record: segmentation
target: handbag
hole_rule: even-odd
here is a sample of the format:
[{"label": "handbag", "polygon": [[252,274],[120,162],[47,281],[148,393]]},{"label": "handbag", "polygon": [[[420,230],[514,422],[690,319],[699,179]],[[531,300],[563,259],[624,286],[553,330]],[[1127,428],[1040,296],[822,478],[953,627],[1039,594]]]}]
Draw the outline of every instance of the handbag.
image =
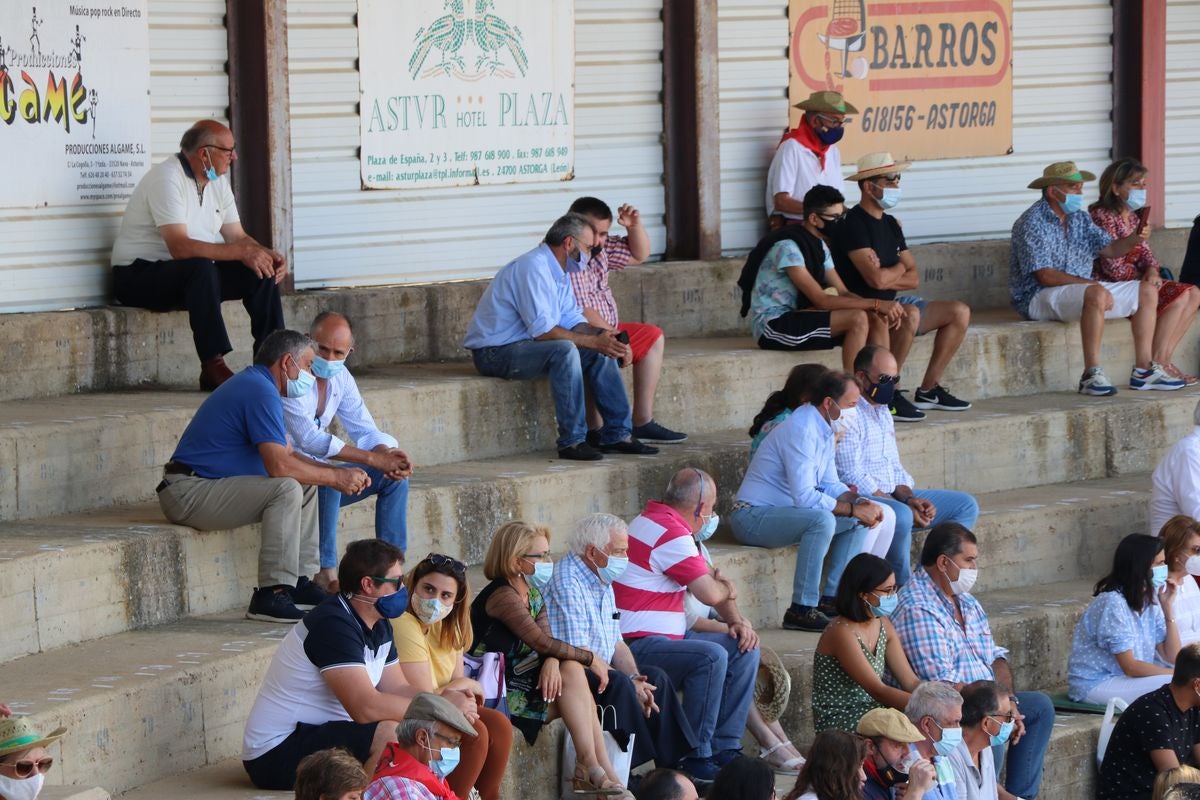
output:
[{"label": "handbag", "polygon": [[1105,713],[1099,733],[1096,760],[1098,769],[1102,764],[1104,755],[1115,725],[1114,716],[1127,709],[1128,703],[1120,697],[1113,697],[1108,702]]},{"label": "handbag", "polygon": [[464,674],[480,683],[483,689],[484,707],[496,710],[510,717],[507,699],[507,689],[505,675],[505,655],[499,652],[487,652],[481,657],[463,655]]},{"label": "handbag", "polygon": [[[633,745],[636,736],[632,733],[624,751],[608,730],[603,730],[603,739],[606,752],[617,776],[623,785],[627,785],[632,764]],[[562,789],[561,796],[562,800],[578,800],[579,795],[574,792],[573,780],[576,763],[576,752],[572,738],[568,735],[564,742],[561,761]],[[615,706],[597,706],[602,728],[606,716],[610,711],[613,716],[613,728],[618,728]]]}]

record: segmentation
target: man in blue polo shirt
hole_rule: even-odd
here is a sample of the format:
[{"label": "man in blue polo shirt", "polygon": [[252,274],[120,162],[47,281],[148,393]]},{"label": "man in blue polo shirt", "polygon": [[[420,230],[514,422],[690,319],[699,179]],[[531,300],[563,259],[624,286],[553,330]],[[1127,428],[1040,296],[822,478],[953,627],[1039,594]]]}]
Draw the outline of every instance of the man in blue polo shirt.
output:
[{"label": "man in blue polo shirt", "polygon": [[[575,298],[567,273],[583,270],[585,256],[595,244],[595,230],[586,217],[571,212],[555,222],[540,245],[502,268],[482,295],[463,345],[472,351],[475,368],[482,375],[523,381],[549,375],[558,426],[557,450],[560,458],[585,461],[600,460],[603,453],[653,454],[659,451],[632,437],[632,414],[618,368],[632,363],[632,351],[616,331],[598,329],[588,324]],[[590,389],[604,424],[599,431],[599,450],[588,445],[584,384]]]},{"label": "man in blue polo shirt", "polygon": [[253,523],[262,523],[257,584],[246,617],[271,622],[298,622],[305,608],[310,608],[327,596],[308,579],[318,568],[317,486],[330,486],[350,495],[369,487],[369,478],[361,469],[341,469],[322,465],[293,453],[285,432],[281,396],[299,397],[312,390],[315,380],[309,369],[314,356],[313,342],[304,334],[283,329],[267,336],[256,354],[255,363],[224,383],[203,402],[182,436],[156,490],[163,513],[171,522],[203,530],[226,530]]},{"label": "man in blue polo shirt", "polygon": [[338,577],[342,592],[322,602],[288,633],[274,655],[246,723],[242,755],[244,766],[254,784],[264,790],[291,790],[299,763],[306,755],[331,747],[344,747],[363,763],[367,774],[373,774],[383,749],[396,738],[394,729],[418,691],[408,684],[399,666],[390,620],[406,611],[408,595],[402,584],[403,556],[395,546],[377,538],[351,542],[339,566]]}]

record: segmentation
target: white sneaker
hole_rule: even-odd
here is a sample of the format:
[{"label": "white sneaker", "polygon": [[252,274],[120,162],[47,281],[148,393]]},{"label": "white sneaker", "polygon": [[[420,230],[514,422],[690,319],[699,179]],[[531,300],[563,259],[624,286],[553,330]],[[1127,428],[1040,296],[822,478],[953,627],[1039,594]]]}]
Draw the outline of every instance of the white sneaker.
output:
[{"label": "white sneaker", "polygon": [[1111,384],[1101,367],[1092,367],[1085,371],[1079,383],[1078,392],[1082,394],[1094,396],[1110,396],[1116,394],[1117,388]]},{"label": "white sneaker", "polygon": [[1130,388],[1137,390],[1160,390],[1171,391],[1185,388],[1185,381],[1170,376],[1159,364],[1152,362],[1149,369],[1141,369],[1134,367],[1131,372],[1130,379]]}]

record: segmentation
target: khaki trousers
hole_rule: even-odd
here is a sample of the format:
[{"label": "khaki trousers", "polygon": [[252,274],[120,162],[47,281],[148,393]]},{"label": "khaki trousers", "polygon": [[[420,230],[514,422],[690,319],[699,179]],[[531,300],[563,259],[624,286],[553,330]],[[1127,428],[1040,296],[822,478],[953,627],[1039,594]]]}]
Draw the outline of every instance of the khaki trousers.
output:
[{"label": "khaki trousers", "polygon": [[318,545],[317,491],[315,486],[303,486],[294,479],[247,476],[218,479],[207,479],[195,476],[164,475],[165,486],[158,493],[160,506],[168,521],[203,531],[226,530],[261,521],[261,544],[258,565],[258,588],[286,585],[295,587],[300,576],[312,576],[319,568]]}]

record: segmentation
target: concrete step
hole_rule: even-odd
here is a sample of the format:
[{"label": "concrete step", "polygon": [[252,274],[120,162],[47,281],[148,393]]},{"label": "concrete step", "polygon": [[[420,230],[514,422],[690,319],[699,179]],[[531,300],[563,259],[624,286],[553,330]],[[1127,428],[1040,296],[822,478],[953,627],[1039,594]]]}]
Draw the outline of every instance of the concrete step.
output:
[{"label": "concrete step", "polygon": [[99,787],[75,786],[57,786],[46,784],[38,796],[39,800],[110,800],[111,796],[107,790]]},{"label": "concrete step", "polygon": [[[1045,392],[1073,392],[1079,371],[1076,329],[1054,323],[995,322],[973,326],[944,383],[978,405],[959,416],[936,412],[904,436],[916,441],[906,448],[915,462],[921,447],[931,442],[930,459],[945,451],[947,465],[972,463],[971,470],[1010,472],[1024,469],[1008,444],[1020,440],[1026,449],[1052,450],[1062,465],[1100,450],[1099,425],[1115,447],[1148,453],[1189,422],[1196,391],[1135,393],[1126,390],[1113,399],[1045,397]],[[30,519],[148,500],[162,475],[160,471],[204,395],[197,392],[137,391],[68,396],[40,400],[0,402],[0,520]],[[369,369],[360,379],[365,396],[380,426],[395,433],[419,467],[553,450],[555,435],[553,408],[544,382],[509,382],[479,377],[465,363]],[[697,435],[747,427],[767,396],[783,385],[788,370],[800,361],[814,359],[835,367],[838,353],[799,354],[760,352],[746,339],[682,340],[671,345],[659,390],[658,417],[667,425]],[[1116,380],[1130,360],[1128,324],[1111,325],[1105,358]],[[1008,415],[1009,433],[970,451],[956,446],[980,424],[997,431],[994,414]],[[1130,426],[1111,414],[1136,413],[1155,400],[1164,403]],[[928,336],[916,342],[912,363],[924,365],[931,342]],[[1046,409],[1072,409],[1072,415],[1042,417],[1031,427],[1026,422]],[[975,490],[1002,488],[971,480]],[[990,406],[981,400],[1016,396]],[[1049,483],[1073,478],[1047,477]]]}]

